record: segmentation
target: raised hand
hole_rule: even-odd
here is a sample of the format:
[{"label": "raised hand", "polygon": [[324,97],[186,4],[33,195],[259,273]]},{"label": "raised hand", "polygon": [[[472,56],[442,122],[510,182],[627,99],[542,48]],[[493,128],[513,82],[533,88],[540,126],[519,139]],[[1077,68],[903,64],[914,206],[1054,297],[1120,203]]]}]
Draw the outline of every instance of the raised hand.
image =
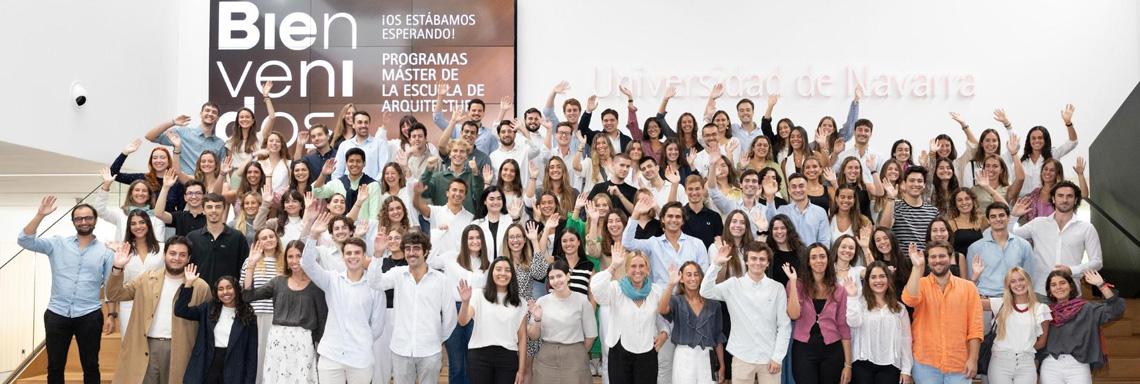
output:
[{"label": "raised hand", "polygon": [[127,242],[121,242],[114,250],[113,266],[117,268],[122,269],[130,261],[131,257],[130,252],[130,248],[131,244]]},{"label": "raised hand", "polygon": [[184,115],[177,115],[172,121],[173,125],[178,126],[184,126],[188,125],[191,120],[190,116]]},{"label": "raised hand", "polygon": [[123,149],[122,154],[129,155],[133,153],[138,150],[141,144],[141,139],[134,139]]},{"label": "raised hand", "polygon": [[[958,124],[962,126],[966,126],[967,124],[963,118],[962,119],[961,115],[956,112],[949,112],[951,119],[958,123]],[[931,148],[934,148],[934,144],[935,140],[931,140],[932,144],[931,143]]]},{"label": "raised hand", "polygon": [[681,273],[679,269],[674,265],[669,266],[669,276],[668,283],[670,286],[674,286],[678,284],[681,280]]},{"label": "raised hand", "polygon": [[632,213],[634,218],[639,218],[647,216],[652,209],[656,205],[655,201],[651,198],[643,195],[642,197],[638,199],[635,205]]},{"label": "raised hand", "polygon": [[321,171],[322,176],[329,176],[335,171],[336,165],[336,159],[329,159],[324,162]]},{"label": "raised hand", "polygon": [[664,99],[670,99],[674,98],[677,94],[677,90],[675,86],[669,85],[666,89],[664,95]]},{"label": "raised hand", "polygon": [[837,176],[831,167],[824,167],[823,174],[824,179],[832,185],[833,187],[838,186],[838,181]]},{"label": "raised hand", "polygon": [[1030,199],[1026,196],[1019,199],[1013,207],[1011,207],[1011,215],[1013,216],[1020,217],[1026,215],[1030,211],[1031,207],[1031,203]]},{"label": "raised hand", "polygon": [[485,183],[490,183],[492,179],[493,181],[494,175],[493,170],[489,164],[485,164],[483,168],[482,169],[482,176],[484,180]]},{"label": "raised hand", "polygon": [[898,197],[898,193],[897,188],[885,178],[881,178],[882,187],[883,187],[885,195],[890,199],[895,199]]},{"label": "raised hand", "polygon": [[469,302],[471,298],[472,294],[472,289],[465,279],[461,279],[458,284],[458,289],[459,296],[462,302]]},{"label": "raised hand", "polygon": [[383,226],[379,227],[375,236],[373,240],[374,252],[374,257],[378,257],[384,253],[388,248],[388,243],[387,238],[389,233],[386,227]]},{"label": "raised hand", "polygon": [[914,243],[910,243],[908,249],[908,254],[912,262],[912,265],[916,267],[921,267],[925,266],[925,258],[923,252],[916,247],[918,246]]},{"label": "raised hand", "polygon": [[723,265],[729,261],[732,258],[731,251],[728,246],[727,242],[723,241],[719,235],[714,241],[714,244],[718,246],[718,252],[714,255],[709,255],[713,257],[713,262],[718,265]]},{"label": "raised hand", "polygon": [[528,173],[529,177],[533,178],[537,178],[539,173],[539,169],[537,160],[531,160],[527,163],[528,169]]},{"label": "raised hand", "polygon": [[255,242],[254,247],[250,247],[247,257],[248,261],[248,265],[256,265],[264,255],[264,249],[268,242],[261,240]]},{"label": "raised hand", "polygon": [[423,182],[417,181],[413,183],[413,191],[418,194],[422,194],[427,189],[425,184],[421,183]]},{"label": "raised hand", "polygon": [[740,144],[739,140],[732,139],[731,138],[726,146],[726,151],[730,158],[736,153],[739,148]]},{"label": "raised hand", "polygon": [[624,264],[626,260],[626,253],[620,242],[615,242],[611,249],[611,261],[610,268],[615,270],[621,268]]},{"label": "raised hand", "polygon": [[686,159],[687,163],[691,166],[695,163],[697,151],[695,150],[690,150],[688,154],[686,155]]},{"label": "raised hand", "polygon": [[872,226],[866,225],[860,228],[857,240],[860,246],[860,247],[869,249],[871,244],[871,237],[873,231]]},{"label": "raised hand", "polygon": [[1011,125],[1009,120],[1004,110],[999,108],[994,110],[993,115],[994,113],[994,119],[1000,123],[1007,127]]},{"label": "raised hand", "polygon": [[309,191],[304,194],[304,204],[306,209],[309,209],[315,206],[316,199],[315,198],[312,193],[312,191]]},{"label": "raised hand", "polygon": [[770,179],[765,179],[761,184],[763,194],[766,199],[770,199],[774,197],[779,190],[778,184],[776,180]]},{"label": "raised hand", "polygon": [[623,84],[619,86],[619,90],[622,94],[626,96],[627,100],[631,100],[633,99],[633,95],[631,90]]},{"label": "raised hand", "polygon": [[[228,175],[233,169],[233,156],[226,156],[222,163],[222,167],[219,168],[220,174],[224,175]],[[328,161],[334,161],[332,158]],[[331,174],[331,170],[330,172],[329,174]]]},{"label": "raised hand", "polygon": [[168,139],[171,143],[175,150],[180,150],[182,143],[181,137],[177,135],[177,133],[171,130],[167,130],[164,134]]},{"label": "raised hand", "polygon": [[672,165],[667,165],[665,171],[665,179],[674,184],[679,184],[681,180],[680,179],[679,172],[676,167]]},{"label": "raised hand", "polygon": [[862,86],[860,83],[856,83],[856,86],[854,91],[855,95],[854,97],[854,101],[858,102],[861,98],[863,95],[864,91]]},{"label": "raised hand", "polygon": [[466,112],[462,109],[457,108],[452,111],[451,122],[453,123],[465,120],[467,116]]},{"label": "raised hand", "polygon": [[848,276],[843,280],[843,285],[846,290],[848,297],[858,297],[860,289],[860,285],[853,276]]},{"label": "raised hand", "polygon": [[273,86],[273,82],[271,81],[266,81],[262,86],[261,91],[261,95],[264,97],[269,97],[269,93]]},{"label": "raised hand", "polygon": [[775,106],[778,102],[780,95],[779,93],[775,93],[768,96],[767,101],[768,108],[770,109]]},{"label": "raised hand", "polygon": [[[369,184],[361,183],[358,188],[357,195],[357,201],[365,201],[369,196]],[[384,191],[380,191],[381,193]]]},{"label": "raised hand", "polygon": [[177,172],[172,168],[168,168],[163,175],[163,188],[170,188],[174,186],[178,181]]},{"label": "raised hand", "polygon": [[718,99],[724,95],[725,89],[725,85],[722,83],[717,83],[712,89],[709,96],[710,99]]},{"label": "raised hand", "polygon": [[541,322],[543,311],[541,304],[539,304],[533,300],[528,300],[528,311],[532,320],[535,322]]},{"label": "raised hand", "polygon": [[1103,278],[1098,271],[1090,269],[1084,272],[1084,278],[1087,283],[1096,287],[1099,287],[1105,283]]},{"label": "raised hand", "polygon": [[983,188],[991,187],[990,178],[992,173],[983,169],[979,171],[979,176],[975,182],[976,185]]},{"label": "raised hand", "polygon": [[574,211],[578,211],[588,206],[589,199],[587,193],[580,193],[577,198],[575,202]]},{"label": "raised hand", "polygon": [[534,221],[528,221],[525,227],[525,234],[528,239],[529,240],[536,243],[539,241],[538,223]]},{"label": "raised hand", "polygon": [[780,266],[782,270],[788,278],[789,282],[796,281],[798,278],[797,269],[790,263],[785,263]]},{"label": "raised hand", "polygon": [[512,203],[508,204],[508,214],[513,218],[520,218],[522,213],[523,207],[523,199],[515,199]]},{"label": "raised hand", "polygon": [[426,162],[426,166],[427,168],[432,170],[436,170],[439,168],[441,159],[437,156],[431,156],[427,158]]},{"label": "raised hand", "polygon": [[587,112],[588,112],[592,113],[598,106],[597,97],[596,95],[591,95],[587,100]]},{"label": "raised hand", "polygon": [[1072,123],[1072,118],[1075,108],[1073,104],[1067,104],[1061,112],[1062,119],[1066,126],[1071,125]]},{"label": "raised hand", "polygon": [[304,148],[309,142],[309,132],[305,130],[299,130],[297,133],[297,138],[296,145]]},{"label": "raised hand", "polygon": [[332,217],[331,213],[327,212],[322,212],[313,223],[310,229],[310,236],[314,239],[318,239],[321,235],[323,233],[327,231],[329,223]]},{"label": "raised hand", "polygon": [[598,220],[600,217],[600,212],[596,205],[592,200],[587,203],[586,209],[587,217],[592,220]]},{"label": "raised hand", "polygon": [[975,254],[971,263],[972,269],[971,279],[976,282],[979,278],[983,272],[985,268],[985,262],[980,254]]},{"label": "raised hand", "polygon": [[560,214],[556,213],[547,218],[546,222],[544,223],[546,231],[554,232],[557,228],[560,218]]},{"label": "raised hand", "polygon": [[103,182],[104,186],[108,186],[114,181],[114,177],[111,173],[110,169],[106,167],[99,169],[99,173]]},{"label": "raised hand", "polygon": [[563,80],[557,84],[556,84],[552,90],[552,93],[557,94],[564,94],[569,88],[570,90],[570,85],[568,81]]},{"label": "raised hand", "polygon": [[1078,175],[1083,175],[1085,171],[1086,165],[1085,160],[1082,156],[1078,156],[1075,163],[1073,167],[1074,172]]},{"label": "raised hand", "polygon": [[264,183],[261,188],[261,196],[264,204],[269,204],[272,202],[274,195],[269,183]]},{"label": "raised hand", "polygon": [[504,111],[507,111],[512,109],[513,108],[513,104],[512,99],[510,96],[503,96],[500,100],[500,109]]},{"label": "raised hand", "polygon": [[184,285],[188,287],[192,287],[194,282],[199,279],[198,267],[194,264],[187,264],[184,270],[183,276],[184,278]]},{"label": "raised hand", "polygon": [[1009,138],[1007,143],[1007,147],[1012,157],[1015,159],[1020,148],[1020,142],[1018,139],[1018,135],[1014,133],[1010,133]]},{"label": "raised hand", "polygon": [[[547,132],[551,132],[554,128],[553,127],[553,122],[548,118],[544,117],[541,121],[541,126],[545,128]],[[549,133],[552,134],[554,133]]]}]

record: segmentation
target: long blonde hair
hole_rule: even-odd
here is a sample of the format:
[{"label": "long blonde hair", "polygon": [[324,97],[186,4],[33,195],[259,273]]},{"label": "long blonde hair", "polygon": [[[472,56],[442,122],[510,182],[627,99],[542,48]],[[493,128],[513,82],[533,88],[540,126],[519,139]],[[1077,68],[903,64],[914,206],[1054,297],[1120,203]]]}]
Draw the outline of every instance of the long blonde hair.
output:
[{"label": "long blonde hair", "polygon": [[[1002,299],[1003,305],[998,311],[995,317],[996,326],[997,330],[996,339],[1000,340],[1004,338],[1006,330],[1006,324],[1005,320],[1013,313],[1015,304],[1015,296],[1011,289],[1010,281],[1014,274],[1021,274],[1026,281],[1027,287],[1033,287],[1031,278],[1025,270],[1020,267],[1014,267],[1005,275]],[[1036,295],[1030,289],[1026,294],[1028,303],[1028,311],[1034,323],[1038,322],[1036,315],[1036,309],[1038,302]]]},{"label": "long blonde hair", "polygon": [[281,275],[285,274],[285,268],[286,261],[284,257],[285,251],[277,232],[273,227],[264,226],[255,231],[254,242],[253,241],[255,247],[258,243],[258,239],[263,231],[269,231],[273,233],[277,239],[277,243],[272,254],[267,253],[263,253],[263,257],[259,259],[257,264],[255,267],[257,271],[266,271],[265,263],[266,257],[273,257],[275,261],[275,266],[274,271],[275,275]]},{"label": "long blonde hair", "polygon": [[247,226],[253,218],[249,218],[245,212],[244,203],[247,198],[252,198],[259,202],[259,204],[267,204],[263,200],[260,194],[253,192],[247,192],[243,194],[239,194],[240,198],[238,201],[237,211],[234,222],[234,229],[241,233],[246,233]]},{"label": "long blonde hair", "polygon": [[586,185],[595,184],[599,180],[604,183],[607,180],[601,174],[604,160],[600,158],[599,153],[597,150],[597,144],[604,141],[608,149],[608,153],[605,160],[609,160],[612,161],[615,151],[608,137],[602,133],[594,136],[593,144],[592,142],[591,145],[592,150],[590,156],[591,160],[589,174],[586,178]]}]

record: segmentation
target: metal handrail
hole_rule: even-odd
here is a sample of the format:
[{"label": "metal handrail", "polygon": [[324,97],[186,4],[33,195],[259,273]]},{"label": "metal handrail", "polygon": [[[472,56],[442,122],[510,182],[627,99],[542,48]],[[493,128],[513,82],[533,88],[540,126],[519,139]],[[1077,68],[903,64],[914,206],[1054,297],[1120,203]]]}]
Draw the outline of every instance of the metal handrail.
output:
[{"label": "metal handrail", "polygon": [[[76,203],[63,214],[54,221],[46,228],[39,232],[36,236],[37,237],[43,236],[65,217],[69,216],[65,213],[70,213],[80,203]],[[5,267],[22,254],[25,249],[21,248],[19,251],[0,266],[0,271],[2,271]],[[78,201],[84,201],[99,189],[102,183],[100,183],[83,197],[83,198]]]}]

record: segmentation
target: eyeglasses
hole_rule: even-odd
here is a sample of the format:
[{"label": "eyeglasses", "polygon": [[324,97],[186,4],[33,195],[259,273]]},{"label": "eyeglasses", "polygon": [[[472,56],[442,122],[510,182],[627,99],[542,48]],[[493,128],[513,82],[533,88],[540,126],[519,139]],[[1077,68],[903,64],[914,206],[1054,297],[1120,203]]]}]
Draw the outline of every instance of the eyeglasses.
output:
[{"label": "eyeglasses", "polygon": [[93,216],[80,216],[78,217],[74,217],[73,216],[72,221],[77,223],[82,222],[93,222],[97,219]]},{"label": "eyeglasses", "polygon": [[185,192],[184,195],[187,196],[200,196],[204,194],[203,192]]}]

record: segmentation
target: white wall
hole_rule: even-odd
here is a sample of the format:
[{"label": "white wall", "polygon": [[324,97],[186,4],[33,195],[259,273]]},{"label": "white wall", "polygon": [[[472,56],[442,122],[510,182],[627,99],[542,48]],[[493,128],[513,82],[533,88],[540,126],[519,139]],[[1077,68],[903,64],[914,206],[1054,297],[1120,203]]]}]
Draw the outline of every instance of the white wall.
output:
[{"label": "white wall", "polygon": [[[48,0],[44,1],[0,1],[0,33],[12,48],[5,51],[4,60],[0,62],[0,82],[6,90],[0,95],[0,115],[4,116],[5,126],[0,129],[0,140],[108,163],[114,159],[115,153],[133,137],[138,137],[157,122],[175,116],[176,75],[179,69],[179,2],[139,0],[86,2]],[[80,81],[89,91],[88,105],[82,110],[73,109],[69,92],[71,81]],[[136,156],[130,164],[136,168],[145,167],[145,156]],[[61,170],[62,173],[91,172],[95,170]]]},{"label": "white wall", "polygon": [[[844,87],[845,67],[868,68],[872,74],[974,76],[976,87],[973,97],[865,97],[861,115],[875,122],[874,148],[884,154],[895,137],[906,137],[921,150],[936,133],[947,131],[961,143],[962,137],[946,112],[959,110],[976,128],[1001,126],[990,118],[993,108],[1003,107],[1021,132],[1033,125],[1046,125],[1056,137],[1065,135],[1058,111],[1068,102],[1077,105],[1075,123],[1082,138],[1078,153],[1087,152],[1088,145],[1140,78],[1140,11],[1134,1],[1073,2],[1069,1],[1007,2],[817,1],[783,2],[662,0],[654,1],[520,1],[519,6],[519,107],[542,105],[552,85],[563,79],[571,81],[570,95],[584,101],[591,94],[607,95],[600,108],[618,108],[625,123],[624,100],[612,82],[612,72],[654,85],[635,90],[642,120],[657,109],[661,94],[656,82],[671,76],[707,76],[708,85],[723,77],[780,74],[782,98],[775,115],[789,117],[812,132],[823,114],[843,120],[850,95]],[[833,76],[835,91],[831,97],[798,95],[795,78],[806,73]],[[702,112],[707,88],[698,84],[670,104],[671,122],[683,111]],[[717,105],[735,118],[734,106],[740,95],[728,95]],[[766,93],[745,95],[756,101],[761,115]]]}]

